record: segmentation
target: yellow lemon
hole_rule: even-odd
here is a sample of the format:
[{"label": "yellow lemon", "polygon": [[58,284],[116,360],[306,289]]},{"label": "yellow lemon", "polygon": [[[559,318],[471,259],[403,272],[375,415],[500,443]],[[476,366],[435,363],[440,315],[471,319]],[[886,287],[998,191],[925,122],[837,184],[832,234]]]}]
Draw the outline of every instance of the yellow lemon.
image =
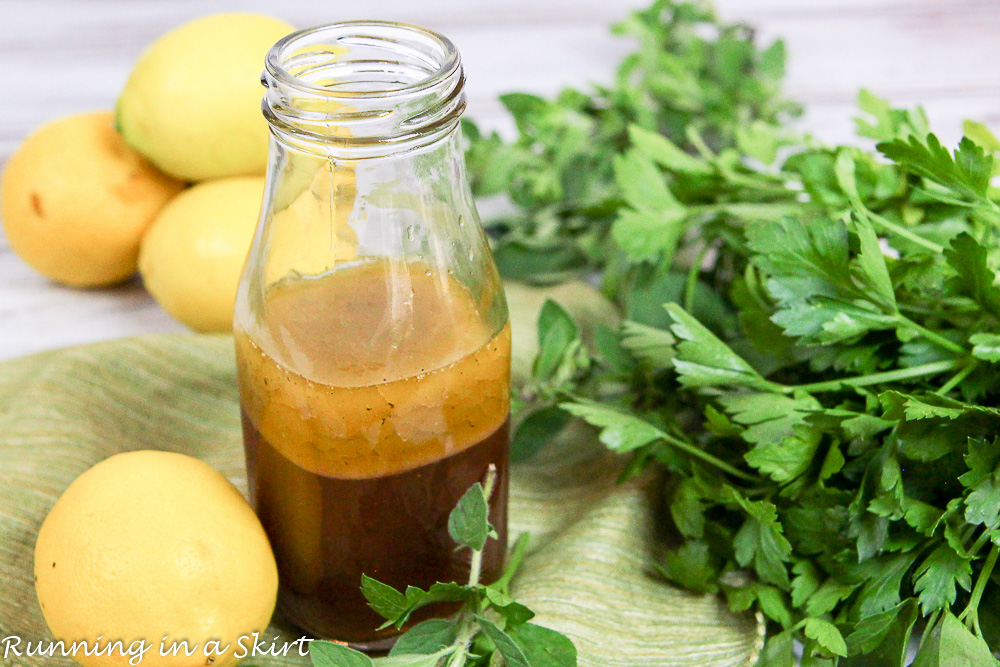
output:
[{"label": "yellow lemon", "polygon": [[109,112],[95,112],[71,116],[47,124],[29,136],[9,161],[0,184],[0,211],[6,236],[13,251],[32,267],[49,278],[72,286],[87,287],[117,283],[134,274],[141,237],[159,210],[185,184],[166,176],[129,148],[113,128],[113,115]]},{"label": "yellow lemon", "polygon": [[268,132],[260,107],[263,90],[260,79],[266,53],[274,43],[294,29],[287,23],[261,15],[242,13],[228,13],[200,18],[185,24],[164,35],[144,52],[136,64],[117,103],[117,127],[128,143],[168,174],[191,181],[264,172],[267,158]]},{"label": "yellow lemon", "polygon": [[[76,660],[86,667],[124,667],[143,645],[150,646],[138,664],[148,667],[223,667],[234,663],[241,650],[241,637],[265,631],[275,606],[278,582],[276,564],[266,536],[250,506],[226,478],[202,461],[181,454],[153,451],[136,451],[112,456],[83,473],[63,493],[41,526],[36,544],[34,568],[36,591],[46,621],[54,636],[67,644],[83,641],[93,655],[77,650]],[[160,656],[161,642],[168,650],[177,645],[179,654]],[[184,641],[193,654],[185,655]]]},{"label": "yellow lemon", "polygon": [[261,177],[230,177],[196,184],[173,199],[164,207],[143,239],[139,260],[139,268],[147,290],[170,315],[192,328],[201,331],[227,331],[231,329],[236,292],[242,268],[252,240],[262,200],[265,179]]}]

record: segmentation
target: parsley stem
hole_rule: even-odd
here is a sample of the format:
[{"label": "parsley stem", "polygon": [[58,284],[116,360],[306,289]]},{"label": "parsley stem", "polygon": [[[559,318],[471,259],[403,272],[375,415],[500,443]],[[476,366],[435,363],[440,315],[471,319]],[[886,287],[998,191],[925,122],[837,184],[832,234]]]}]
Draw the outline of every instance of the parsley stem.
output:
[{"label": "parsley stem", "polygon": [[920,646],[924,645],[933,629],[936,625],[942,613],[940,609],[931,613],[924,628],[920,642]]},{"label": "parsley stem", "polygon": [[971,372],[976,369],[978,364],[974,362],[970,362],[950,379],[939,389],[935,393],[942,396],[946,395],[959,384],[966,379]]},{"label": "parsley stem", "polygon": [[957,354],[965,354],[966,350],[959,344],[915,322],[904,315],[898,314],[899,321],[904,327],[908,327],[914,329],[923,337],[941,347]]},{"label": "parsley stem", "polygon": [[977,636],[982,637],[982,633],[978,617],[978,607],[999,555],[1000,555],[1000,547],[994,544],[980,572],[970,597],[969,603],[959,617],[959,620],[970,619],[966,623],[968,628],[971,623],[971,629],[975,632]]},{"label": "parsley stem", "polygon": [[867,209],[864,209],[867,215],[872,222],[910,241],[927,249],[936,254],[942,254],[946,248],[925,238],[897,224],[892,222],[884,217]]},{"label": "parsley stem", "polygon": [[956,359],[930,363],[908,368],[841,379],[784,387],[784,393],[790,393],[797,391],[815,393],[841,390],[844,386],[857,387],[866,386],[938,374],[958,369],[965,363],[961,360]]},{"label": "parsley stem", "polygon": [[759,483],[759,478],[748,474],[712,455],[684,441],[662,432],[661,439],[685,453],[691,456],[699,459],[733,476],[748,482],[755,483]]},{"label": "parsley stem", "polygon": [[726,214],[749,221],[764,220],[778,220],[783,217],[800,213],[802,207],[800,203],[792,202],[779,202],[765,201],[763,202],[736,202],[716,204],[691,205],[686,208],[692,215],[707,215]]},{"label": "parsley stem", "polygon": [[684,309],[688,312],[693,312],[695,293],[695,289],[697,285],[697,280],[704,262],[707,255],[712,249],[711,244],[706,244],[700,251],[695,260],[689,269],[687,274],[684,292]]}]

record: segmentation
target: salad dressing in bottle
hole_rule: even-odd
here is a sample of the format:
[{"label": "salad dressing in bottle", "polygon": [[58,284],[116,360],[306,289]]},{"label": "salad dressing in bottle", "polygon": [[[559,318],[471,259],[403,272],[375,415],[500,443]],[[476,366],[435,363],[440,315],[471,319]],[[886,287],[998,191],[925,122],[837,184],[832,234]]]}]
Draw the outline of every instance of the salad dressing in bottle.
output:
[{"label": "salad dressing in bottle", "polygon": [[[399,588],[468,579],[469,551],[457,549],[447,530],[448,515],[464,492],[494,467],[499,475],[490,502],[490,519],[501,539],[488,541],[483,557],[483,582],[500,577],[506,544],[507,468],[510,359],[510,330],[502,287],[466,181],[458,122],[465,105],[463,73],[456,49],[445,37],[410,25],[354,21],[295,32],[275,45],[266,60],[264,111],[272,130],[268,179],[261,217],[239,288],[234,326],[250,498],[270,538],[282,578],[278,604],[286,618],[311,634],[368,649],[386,647],[397,630],[375,631],[383,623],[359,592],[362,573]],[[432,606],[414,615],[414,622],[452,609]]]}]

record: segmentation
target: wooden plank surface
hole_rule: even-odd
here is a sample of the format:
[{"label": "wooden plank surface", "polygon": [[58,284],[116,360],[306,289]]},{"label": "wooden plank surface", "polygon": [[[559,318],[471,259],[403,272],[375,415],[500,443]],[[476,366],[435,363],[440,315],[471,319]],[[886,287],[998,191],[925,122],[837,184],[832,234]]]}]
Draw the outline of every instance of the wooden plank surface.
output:
[{"label": "wooden plank surface", "polygon": [[[449,34],[462,52],[469,79],[469,115],[486,125],[508,131],[511,125],[496,100],[497,94],[515,89],[550,95],[565,86],[607,81],[630,44],[610,37],[606,26],[647,3],[639,0],[511,0],[501,3],[484,0],[374,0],[352,5],[303,0],[284,6],[259,0],[5,0],[0,5],[0,60],[5,82],[0,98],[0,168],[27,133],[45,121],[79,111],[112,107],[136,57],[158,35],[192,17],[220,11],[247,10],[276,14],[299,26],[356,18],[380,18],[420,23]],[[924,104],[940,136],[951,144],[960,137],[960,121],[969,116],[1000,130],[1000,0],[721,0],[715,4],[724,18],[754,23],[762,40],[784,37],[789,53],[787,91],[808,107],[803,126],[825,141],[844,141],[851,137],[854,97],[863,86],[902,104]],[[136,280],[112,290],[85,291],[62,288],[40,277],[16,258],[0,236],[0,359],[55,347],[150,332],[184,330],[158,309]]]}]

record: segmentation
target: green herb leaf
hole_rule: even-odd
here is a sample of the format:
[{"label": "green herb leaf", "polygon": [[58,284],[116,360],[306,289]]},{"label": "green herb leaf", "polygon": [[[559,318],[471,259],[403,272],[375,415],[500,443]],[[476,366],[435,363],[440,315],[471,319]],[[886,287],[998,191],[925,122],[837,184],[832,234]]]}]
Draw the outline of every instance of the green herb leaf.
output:
[{"label": "green herb leaf", "polygon": [[877,148],[888,158],[896,162],[911,172],[943,185],[970,199],[986,199],[993,166],[993,158],[985,154],[984,149],[967,138],[963,138],[953,157],[933,133],[923,138],[912,135],[906,139],[899,138],[877,144]]},{"label": "green herb leaf", "polygon": [[447,651],[441,651],[431,655],[413,655],[407,654],[391,655],[386,657],[376,658],[372,661],[375,667],[438,667],[441,662],[442,658],[449,654]]},{"label": "green herb leaf", "polygon": [[483,591],[491,609],[495,611],[507,621],[508,627],[511,625],[520,625],[534,618],[535,614],[529,609],[516,601],[498,589],[492,586],[485,586]]},{"label": "green herb leaf", "polygon": [[659,568],[664,577],[676,584],[693,591],[701,593],[715,592],[718,588],[717,579],[719,572],[719,565],[711,553],[707,543],[700,541],[687,541],[675,550],[666,552],[663,565]]},{"label": "green herb leaf", "polygon": [[643,325],[636,322],[628,321],[622,325],[622,346],[630,352],[637,358],[649,364],[653,369],[666,369],[672,367],[672,362],[676,354],[674,347],[677,340],[667,331]]},{"label": "green herb leaf", "polygon": [[361,590],[371,608],[388,621],[393,622],[408,611],[412,603],[406,596],[391,586],[385,584],[363,574],[362,577]]},{"label": "green herb leaf", "polygon": [[563,430],[570,420],[570,414],[558,406],[546,406],[530,412],[520,423],[511,439],[510,448],[510,462],[515,463],[530,459],[542,448]]},{"label": "green herb leaf", "polygon": [[1000,319],[1000,289],[995,285],[996,273],[988,264],[988,254],[986,248],[967,232],[952,239],[950,248],[945,251],[944,255],[948,263],[958,275],[956,285],[994,317]]},{"label": "green herb leaf", "polygon": [[454,621],[446,619],[429,619],[414,626],[406,632],[399,636],[389,654],[391,656],[404,655],[429,655],[434,654],[454,644],[457,638],[457,628]]},{"label": "green herb leaf", "polygon": [[489,509],[483,486],[477,482],[467,490],[449,516],[448,526],[449,534],[459,545],[467,547],[476,551],[481,551],[484,547],[491,530],[488,519]]},{"label": "green herb leaf", "polygon": [[373,667],[374,663],[367,655],[343,645],[332,642],[317,640],[310,642],[309,654],[314,667]]},{"label": "green herb leaf", "polygon": [[805,635],[810,638],[816,640],[820,647],[832,654],[840,656],[847,656],[847,649],[845,641],[840,632],[834,624],[826,620],[815,618],[810,618],[805,621],[804,631]]},{"label": "green herb leaf", "polygon": [[679,375],[680,382],[686,386],[697,387],[724,386],[740,386],[767,390],[773,386],[745,361],[737,355],[714,334],[676,304],[666,304],[666,308],[674,322],[671,329],[680,342],[677,347],[677,356],[674,361],[674,365]]},{"label": "green herb leaf", "polygon": [[579,403],[565,403],[560,406],[569,413],[601,429],[600,441],[612,450],[619,452],[628,452],[666,437],[662,431],[642,419],[603,406]]},{"label": "green herb leaf", "polygon": [[1000,334],[978,333],[969,337],[969,340],[973,345],[972,353],[974,357],[993,363],[1000,362]]},{"label": "green herb leaf", "polygon": [[516,643],[522,650],[530,667],[577,667],[577,650],[572,641],[560,633],[551,629],[531,623],[527,623],[509,628],[509,633]]},{"label": "green herb leaf", "polygon": [[951,612],[945,612],[940,623],[931,632],[929,640],[922,643],[912,667],[948,667],[959,665],[966,667],[995,667],[996,661],[984,640],[974,635]]},{"label": "green herb leaf", "polygon": [[579,332],[576,324],[561,306],[550,298],[543,305],[539,315],[538,325],[539,339],[539,352],[534,365],[534,375],[541,379],[547,379],[553,375],[570,346],[578,338]]},{"label": "green herb leaf", "polygon": [[914,574],[914,590],[919,595],[920,605],[925,615],[937,610],[946,609],[955,601],[957,593],[956,586],[968,591],[972,584],[971,578],[972,568],[968,559],[955,552],[950,546],[942,544],[935,549],[917,568]]},{"label": "green herb leaf", "polygon": [[783,563],[789,559],[792,549],[778,520],[776,507],[766,500],[758,501],[747,500],[734,493],[734,498],[748,515],[733,540],[736,561],[743,566],[753,565],[761,580],[787,590],[790,586],[788,572]]},{"label": "green herb leaf", "polygon": [[482,617],[476,618],[485,635],[489,637],[495,644],[499,653],[503,656],[506,665],[510,667],[532,667],[522,649],[511,636],[490,620]]}]

